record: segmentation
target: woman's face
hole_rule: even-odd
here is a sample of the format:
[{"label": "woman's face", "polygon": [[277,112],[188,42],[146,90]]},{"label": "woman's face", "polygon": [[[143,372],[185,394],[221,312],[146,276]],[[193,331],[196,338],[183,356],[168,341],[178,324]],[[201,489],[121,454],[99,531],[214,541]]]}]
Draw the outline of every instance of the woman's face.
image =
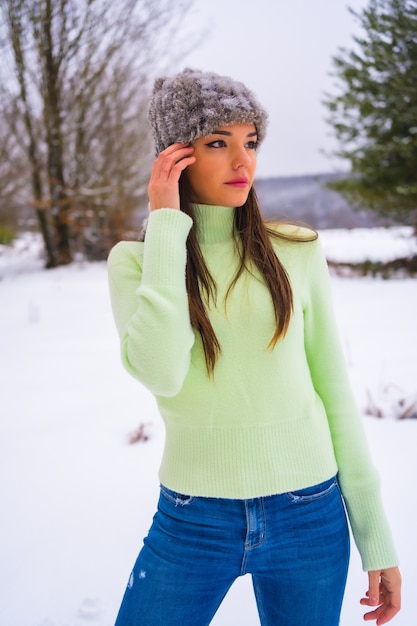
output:
[{"label": "woman's face", "polygon": [[254,124],[235,124],[219,127],[210,135],[197,139],[193,145],[196,161],[186,169],[186,174],[192,189],[194,202],[204,204],[232,207],[240,206],[245,203],[255,175],[256,163],[257,133]]}]

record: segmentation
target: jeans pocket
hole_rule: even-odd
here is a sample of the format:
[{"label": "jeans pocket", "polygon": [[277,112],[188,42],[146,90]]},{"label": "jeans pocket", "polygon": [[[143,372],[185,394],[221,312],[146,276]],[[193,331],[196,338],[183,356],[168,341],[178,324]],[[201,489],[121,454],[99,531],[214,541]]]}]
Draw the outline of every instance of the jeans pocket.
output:
[{"label": "jeans pocket", "polygon": [[336,476],[326,481],[313,486],[291,492],[287,492],[287,496],[292,502],[297,503],[307,503],[315,501],[323,498],[332,493],[335,488],[337,488],[337,481]]},{"label": "jeans pocket", "polygon": [[168,501],[176,506],[180,506],[182,507],[190,505],[194,500],[194,496],[185,495],[171,490],[164,486],[165,485],[160,485],[160,491],[162,496]]}]

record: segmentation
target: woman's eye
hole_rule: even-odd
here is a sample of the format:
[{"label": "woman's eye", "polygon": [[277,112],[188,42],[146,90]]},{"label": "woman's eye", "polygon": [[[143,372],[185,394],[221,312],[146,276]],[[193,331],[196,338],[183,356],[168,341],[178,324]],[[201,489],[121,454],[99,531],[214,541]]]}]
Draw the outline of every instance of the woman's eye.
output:
[{"label": "woman's eye", "polygon": [[225,141],[220,139],[207,143],[209,144],[206,144],[208,147],[217,148],[225,147]]},{"label": "woman's eye", "polygon": [[[207,143],[206,146],[210,148],[222,148],[227,147],[226,141],[222,139],[218,139]],[[258,144],[257,140],[252,140],[248,142],[246,142],[244,148],[252,150],[256,150],[258,146]]]}]

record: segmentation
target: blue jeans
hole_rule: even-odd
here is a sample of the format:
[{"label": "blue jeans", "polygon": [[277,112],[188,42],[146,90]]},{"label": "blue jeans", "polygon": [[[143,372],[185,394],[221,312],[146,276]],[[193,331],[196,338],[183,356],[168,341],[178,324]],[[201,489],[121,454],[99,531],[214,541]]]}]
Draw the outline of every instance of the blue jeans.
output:
[{"label": "blue jeans", "polygon": [[294,492],[245,500],[192,497],[176,493],[162,486],[157,513],[130,577],[115,626],[208,626],[235,578],[251,573],[261,626],[338,626],[346,581],[349,558],[349,534],[344,507],[336,479],[332,478],[318,485]]}]

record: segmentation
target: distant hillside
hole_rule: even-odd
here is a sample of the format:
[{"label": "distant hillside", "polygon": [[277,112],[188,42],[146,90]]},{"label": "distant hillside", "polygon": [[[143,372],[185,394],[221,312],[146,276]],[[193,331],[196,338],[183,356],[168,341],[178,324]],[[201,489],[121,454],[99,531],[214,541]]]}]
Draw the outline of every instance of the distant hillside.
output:
[{"label": "distant hillside", "polygon": [[338,176],[333,174],[320,174],[316,175],[289,177],[280,177],[256,180],[255,185],[264,216],[268,218],[289,218],[303,221],[317,229],[367,227],[382,226],[392,224],[389,220],[379,218],[370,211],[355,211],[340,194],[327,188],[326,183]]}]

